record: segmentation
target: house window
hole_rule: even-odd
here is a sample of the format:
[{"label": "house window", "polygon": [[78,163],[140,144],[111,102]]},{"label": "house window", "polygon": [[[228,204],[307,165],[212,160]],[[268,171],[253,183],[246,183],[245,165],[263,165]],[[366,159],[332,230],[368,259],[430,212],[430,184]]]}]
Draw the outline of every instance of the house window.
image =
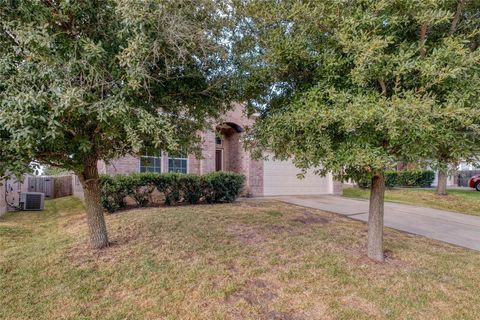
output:
[{"label": "house window", "polygon": [[222,145],[222,138],[220,136],[216,136],[215,141],[217,145]]},{"label": "house window", "polygon": [[153,172],[160,173],[161,171],[161,156],[142,156],[140,159],[140,172]]},{"label": "house window", "polygon": [[178,155],[173,155],[169,156],[168,161],[168,171],[170,172],[183,173],[187,173],[187,156],[182,154]]}]

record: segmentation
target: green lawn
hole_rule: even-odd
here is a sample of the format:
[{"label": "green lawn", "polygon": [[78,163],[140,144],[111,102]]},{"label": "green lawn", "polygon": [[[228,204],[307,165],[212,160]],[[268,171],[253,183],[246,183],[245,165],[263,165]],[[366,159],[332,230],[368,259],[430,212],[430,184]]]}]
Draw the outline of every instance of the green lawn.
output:
[{"label": "green lawn", "polygon": [[[437,196],[434,189],[394,189],[385,191],[385,200],[388,201],[412,204],[458,212],[473,215],[480,215],[480,193],[472,189],[463,190],[459,189],[448,189],[448,196]],[[357,188],[347,188],[343,190],[343,195],[347,197],[368,199],[369,195],[369,190]]]},{"label": "green lawn", "polygon": [[332,214],[271,201],[252,201],[221,205],[207,205],[133,210],[107,216],[107,223],[113,244],[109,249],[93,252],[88,249],[84,214],[82,204],[73,197],[47,201],[47,211],[10,214],[0,220],[0,319],[288,319],[480,319],[480,253],[388,229],[385,238],[388,257],[385,264],[374,263],[365,257],[366,226],[362,223]]}]

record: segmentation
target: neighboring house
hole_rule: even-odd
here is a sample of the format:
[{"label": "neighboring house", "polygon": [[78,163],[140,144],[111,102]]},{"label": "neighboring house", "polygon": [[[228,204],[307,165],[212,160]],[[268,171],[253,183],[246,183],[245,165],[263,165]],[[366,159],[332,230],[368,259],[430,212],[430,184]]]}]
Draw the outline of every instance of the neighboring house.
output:
[{"label": "neighboring house", "polygon": [[[462,186],[466,187],[468,182],[469,177],[475,174],[480,171],[480,164],[474,165],[476,164],[469,163],[465,161],[460,161],[460,162],[451,175],[447,179],[447,187]],[[436,187],[438,183],[438,172],[437,170],[432,186]],[[464,176],[462,175],[466,175],[464,178],[460,179],[460,176]]]},{"label": "neighboring house", "polygon": [[[304,179],[298,179],[297,174],[301,172],[289,161],[275,161],[253,160],[250,156],[249,152],[244,149],[242,138],[245,133],[245,127],[254,124],[254,118],[246,116],[242,105],[237,104],[235,108],[223,116],[216,126],[210,131],[200,133],[203,140],[202,156],[199,160],[193,155],[171,155],[160,151],[156,154],[145,155],[140,157],[127,156],[113,161],[107,164],[99,161],[99,169],[100,173],[113,175],[137,172],[174,172],[204,174],[215,171],[229,171],[243,174],[246,178],[245,194],[253,196],[300,195],[327,194],[341,193],[342,185],[332,179],[331,175],[322,177],[307,172]],[[74,184],[74,193],[78,196],[82,196],[80,183],[76,178]]]},{"label": "neighboring house", "polygon": [[478,164],[474,164],[468,163],[465,161],[461,161],[458,167],[458,170],[461,171],[471,171],[480,170],[480,163]]}]

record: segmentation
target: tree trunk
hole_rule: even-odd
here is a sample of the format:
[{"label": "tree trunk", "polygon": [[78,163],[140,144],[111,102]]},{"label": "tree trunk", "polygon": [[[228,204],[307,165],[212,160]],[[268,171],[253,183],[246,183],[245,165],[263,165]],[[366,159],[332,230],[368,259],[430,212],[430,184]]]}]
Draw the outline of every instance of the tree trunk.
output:
[{"label": "tree trunk", "polygon": [[369,258],[377,261],[384,262],[383,241],[384,211],[384,209],[385,178],[383,173],[379,172],[372,177],[369,208],[368,229],[368,246],[367,250]]},{"label": "tree trunk", "polygon": [[83,172],[79,173],[78,175],[84,191],[84,195],[87,218],[87,222],[89,230],[90,244],[93,249],[99,249],[107,247],[109,245],[103,207],[101,203],[101,191],[97,163],[97,159],[91,159],[93,160],[87,161]]},{"label": "tree trunk", "polygon": [[447,195],[447,172],[441,169],[438,172],[437,191],[437,195]]}]

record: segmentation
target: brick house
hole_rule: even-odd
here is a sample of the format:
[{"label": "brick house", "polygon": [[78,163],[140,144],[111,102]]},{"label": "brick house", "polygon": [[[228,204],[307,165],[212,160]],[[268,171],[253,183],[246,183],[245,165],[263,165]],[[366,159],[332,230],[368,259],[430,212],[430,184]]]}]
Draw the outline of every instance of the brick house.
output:
[{"label": "brick house", "polygon": [[[242,137],[245,131],[245,127],[253,124],[255,118],[246,116],[242,105],[237,104],[233,109],[225,114],[211,131],[203,132],[201,136],[203,141],[201,159],[197,159],[194,155],[170,155],[164,152],[135,157],[129,156],[117,159],[107,164],[99,162],[99,173],[112,175],[139,172],[174,172],[204,174],[214,171],[230,171],[243,174],[246,178],[245,194],[253,196],[265,196],[311,194],[332,194],[341,192],[341,183],[335,182],[330,175],[320,177],[308,172],[304,179],[298,179],[297,175],[300,171],[290,161],[256,160],[251,158],[249,152],[243,148]],[[76,178],[73,186],[75,194],[81,196],[81,186]]]}]

